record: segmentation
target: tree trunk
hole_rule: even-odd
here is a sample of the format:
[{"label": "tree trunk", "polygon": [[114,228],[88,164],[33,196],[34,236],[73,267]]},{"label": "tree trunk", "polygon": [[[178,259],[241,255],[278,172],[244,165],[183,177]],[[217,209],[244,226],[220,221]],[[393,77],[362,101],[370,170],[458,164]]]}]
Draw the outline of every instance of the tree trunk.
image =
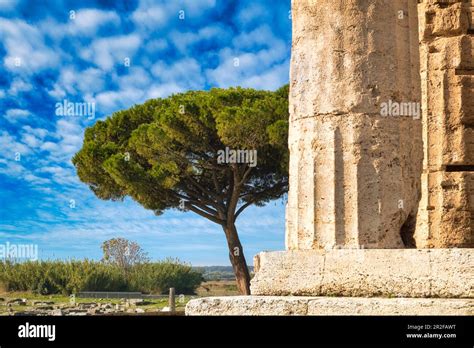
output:
[{"label": "tree trunk", "polygon": [[236,279],[237,285],[239,292],[243,295],[250,295],[250,276],[247,265],[244,255],[242,246],[239,239],[236,228],[234,223],[228,223],[224,228],[229,250],[229,256],[234,272]]}]

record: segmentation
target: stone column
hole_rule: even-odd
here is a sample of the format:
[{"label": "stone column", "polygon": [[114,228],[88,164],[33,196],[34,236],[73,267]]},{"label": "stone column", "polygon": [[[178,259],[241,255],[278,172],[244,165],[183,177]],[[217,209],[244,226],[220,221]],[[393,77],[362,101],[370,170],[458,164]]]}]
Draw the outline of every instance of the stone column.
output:
[{"label": "stone column", "polygon": [[473,18],[474,2],[470,0],[424,0],[419,6],[423,108],[423,124],[424,156],[422,182],[422,193],[415,237],[418,246],[442,248],[449,247],[474,247],[474,23]]},{"label": "stone column", "polygon": [[286,247],[290,250],[345,248],[402,248],[416,246],[413,236],[419,200],[423,152],[420,113],[420,87],[417,8],[416,1],[406,0],[292,0],[293,36],[292,58],[290,76],[290,187],[287,210]]}]

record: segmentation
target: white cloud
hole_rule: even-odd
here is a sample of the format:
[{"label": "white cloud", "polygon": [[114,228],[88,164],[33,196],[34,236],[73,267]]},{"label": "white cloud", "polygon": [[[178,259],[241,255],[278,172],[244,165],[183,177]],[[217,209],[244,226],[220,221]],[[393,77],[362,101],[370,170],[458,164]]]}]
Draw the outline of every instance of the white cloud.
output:
[{"label": "white cloud", "polygon": [[248,4],[248,2],[239,12],[236,17],[237,21],[242,25],[246,26],[245,25],[254,21],[261,21],[268,16],[268,11],[263,7],[259,4],[253,3]]},{"label": "white cloud", "polygon": [[4,18],[0,18],[0,40],[2,41],[7,53],[4,59],[4,64],[7,69],[14,72],[27,75],[32,74],[47,68],[52,68],[56,67],[59,61],[59,55],[51,48],[45,44],[43,35],[38,29],[28,24],[24,21],[16,19],[10,20]]},{"label": "white cloud", "polygon": [[56,143],[47,141],[49,142],[47,142],[43,143],[40,149],[44,151],[49,151],[51,152],[57,150],[58,146]]},{"label": "white cloud", "polygon": [[6,115],[9,117],[18,118],[22,118],[26,117],[30,115],[30,113],[28,110],[20,109],[9,109],[8,111],[7,109]]},{"label": "white cloud", "polygon": [[4,11],[8,11],[16,9],[15,8],[18,4],[19,0],[0,0],[0,10]]},{"label": "white cloud", "polygon": [[154,98],[163,98],[167,97],[172,94],[178,93],[184,91],[184,89],[176,83],[174,82],[170,82],[172,83],[156,84],[154,85],[149,88],[147,95],[147,99]]},{"label": "white cloud", "polygon": [[199,88],[203,86],[204,82],[200,67],[194,59],[189,58],[177,62],[170,66],[160,62],[156,63],[151,69],[152,76],[144,69],[140,67],[130,67],[127,74],[121,75],[111,74],[111,80],[121,87],[116,90],[106,90],[90,97],[90,102],[95,102],[97,112],[104,114],[109,114],[118,110],[129,108],[136,104],[142,103],[151,98],[163,97],[192,88]]},{"label": "white cloud", "polygon": [[11,83],[8,92],[8,96],[17,96],[19,93],[24,92],[30,91],[33,87],[29,82],[25,82],[23,79],[19,78],[14,78]]},{"label": "white cloud", "polygon": [[203,13],[216,5],[216,0],[202,0],[198,1],[194,0],[168,1],[157,5],[156,1],[152,0],[140,0],[139,5],[136,10],[132,13],[131,18],[135,25],[142,30],[155,30],[159,28],[162,28],[169,24],[171,18],[178,18],[181,13],[180,11],[184,11],[185,18],[182,20],[188,20],[200,17]]},{"label": "white cloud", "polygon": [[[57,184],[64,185],[73,185],[77,186],[79,182],[70,161],[73,154],[79,150],[82,144],[82,136],[83,130],[80,124],[74,119],[59,119],[56,124],[56,130],[51,132],[43,128],[34,128],[28,125],[23,126],[19,134],[22,141],[18,141],[15,137],[4,131],[0,133],[0,147],[3,149],[0,160],[0,173],[10,176],[15,176],[19,179],[28,182],[35,190],[48,190],[45,186],[49,184],[53,181]],[[39,156],[37,151],[44,151],[48,153]],[[20,155],[20,161],[14,160],[18,152]],[[49,138],[55,139],[55,141],[45,141]],[[45,179],[44,174],[52,176]]]},{"label": "white cloud", "polygon": [[61,70],[58,82],[55,86],[55,90],[60,85],[63,91],[62,95],[69,94],[75,94],[75,90],[74,86],[76,82],[77,76],[77,71],[76,71],[72,68],[67,67]]},{"label": "white cloud", "polygon": [[271,29],[268,25],[263,25],[249,32],[243,32],[232,39],[232,46],[222,49],[219,53],[219,64],[216,68],[207,70],[206,75],[208,82],[220,87],[240,86],[261,89],[274,89],[279,87],[288,81],[289,59],[288,60],[289,47],[280,39],[275,37]]},{"label": "white cloud", "polygon": [[115,91],[107,91],[100,93],[96,95],[95,100],[97,104],[97,109],[99,112],[107,114],[124,108],[128,108],[137,103],[142,102],[146,92],[142,89],[131,87],[124,87],[123,89]]},{"label": "white cloud", "polygon": [[[82,94],[85,102],[96,102],[96,112],[100,113],[107,114],[122,108],[127,108],[137,103],[144,102],[151,84],[153,82],[149,73],[141,67],[137,66],[130,66],[127,73],[119,76],[116,72],[111,72],[107,75],[103,70],[91,68],[81,73],[70,69],[62,71],[60,81],[55,88],[64,90],[63,96],[67,93],[72,95],[77,94]],[[121,88],[117,90],[109,90],[105,89],[105,80],[106,78]]]},{"label": "white cloud", "polygon": [[27,125],[23,127],[22,126],[23,131],[28,134],[31,134],[41,139],[45,138],[48,133],[48,130],[41,128],[32,128],[31,126]]},{"label": "white cloud", "polygon": [[22,137],[23,141],[36,145],[35,149],[47,152],[36,163],[40,166],[49,166],[53,163],[60,163],[68,165],[72,167],[70,161],[72,157],[82,146],[83,134],[83,127],[79,124],[79,120],[73,117],[57,119],[55,131],[49,131],[42,129],[24,128],[25,132],[23,132]]},{"label": "white cloud", "polygon": [[33,128],[27,125],[22,127],[21,137],[21,141],[29,147],[35,150],[43,145],[44,141],[43,141],[46,136],[48,135],[48,131],[46,129],[40,128]]},{"label": "white cloud", "polygon": [[103,90],[105,86],[105,81],[106,75],[102,70],[93,68],[88,68],[82,72],[78,73],[76,83],[80,92],[85,93],[94,93],[98,91]]},{"label": "white cloud", "polygon": [[190,17],[196,17],[200,16],[206,11],[216,6],[216,0],[202,0],[198,1],[194,0],[183,0],[183,8],[184,8],[186,12],[188,12]]},{"label": "white cloud", "polygon": [[223,41],[230,40],[232,34],[228,29],[221,25],[213,25],[202,28],[196,32],[185,32],[175,31],[171,32],[169,36],[173,45],[177,48],[180,53],[185,53],[189,50],[190,46],[198,43],[202,41],[217,41],[215,40]]},{"label": "white cloud", "polygon": [[262,73],[255,75],[249,77],[242,81],[241,86],[245,87],[249,87],[257,89],[274,90],[279,88],[288,82],[289,68],[289,60],[279,65],[274,66],[266,71]]},{"label": "white cloud", "polygon": [[273,47],[276,45],[281,46],[283,43],[283,41],[275,37],[271,29],[268,25],[263,25],[249,32],[243,32],[237,36],[233,38],[232,42],[234,49],[244,50],[247,49],[253,49],[256,45],[260,45],[264,46],[268,48]]},{"label": "white cloud", "polygon": [[120,23],[120,18],[115,12],[111,11],[103,11],[95,9],[83,9],[76,12],[75,19],[71,19],[68,28],[68,33],[73,35],[78,34],[84,34],[88,35],[95,34],[100,27],[108,24],[119,25]]},{"label": "white cloud", "polygon": [[168,43],[166,39],[154,39],[156,40],[151,40],[145,43],[145,48],[146,52],[150,53],[150,54],[161,51],[167,48],[168,48]]},{"label": "white cloud", "polygon": [[31,114],[28,110],[22,109],[8,109],[3,117],[8,121],[13,124],[17,123],[18,121],[22,121],[26,119],[31,116]]},{"label": "white cloud", "polygon": [[160,7],[155,5],[156,6],[139,6],[133,13],[131,17],[135,24],[135,25],[144,29],[150,29],[159,27],[163,27],[167,23],[169,14],[164,7]]},{"label": "white cloud", "polygon": [[57,99],[61,99],[65,97],[66,96],[66,92],[62,85],[58,83],[54,83],[53,88],[53,89],[48,91],[48,94],[53,98]]},{"label": "white cloud", "polygon": [[102,70],[95,68],[88,68],[82,71],[78,71],[73,67],[66,67],[60,71],[58,81],[53,85],[53,89],[47,92],[50,96],[58,100],[65,98],[69,95],[72,96],[79,94],[86,95],[84,94],[95,93],[101,91],[105,88],[106,73]]},{"label": "white cloud", "polygon": [[102,69],[109,71],[117,64],[123,65],[126,58],[132,59],[134,55],[141,43],[140,35],[135,34],[129,34],[131,35],[116,36],[94,40],[90,47],[83,49],[80,53],[80,57],[95,64]]},{"label": "white cloud", "polygon": [[18,162],[12,160],[8,160],[4,158],[0,158],[0,174],[3,174],[7,176],[16,177],[14,176],[19,177],[25,170],[25,168]]},{"label": "white cloud", "polygon": [[59,138],[59,142],[58,145],[62,148],[61,150],[63,154],[71,154],[71,155],[79,150],[82,144],[83,131],[83,127],[77,123],[78,122],[71,118],[69,119],[61,119],[57,121],[56,127],[56,131],[55,136]]},{"label": "white cloud", "polygon": [[95,35],[100,28],[109,25],[117,27],[120,25],[121,21],[116,12],[112,11],[106,11],[89,8],[85,9],[75,10],[74,18],[70,18],[72,14],[68,13],[68,21],[65,23],[60,23],[50,18],[38,23],[38,26],[43,33],[50,37],[54,38],[55,40],[59,40],[67,36],[91,37]]},{"label": "white cloud", "polygon": [[16,140],[17,139],[5,131],[1,131],[0,134],[0,147],[2,150],[2,156],[4,157],[13,159],[15,157],[15,153],[19,152],[22,156],[31,152],[30,148],[24,144]]},{"label": "white cloud", "polygon": [[183,89],[194,89],[203,88],[205,81],[201,68],[198,62],[192,58],[185,58],[178,61],[171,65],[168,65],[161,61],[153,65],[151,69],[152,74],[161,81],[165,83],[175,83],[185,88]]},{"label": "white cloud", "polygon": [[53,165],[51,166],[47,166],[39,168],[36,172],[42,173],[46,173],[51,175],[54,182],[61,185],[67,185],[76,184],[76,185],[80,183],[73,169],[69,168],[65,168],[58,165]]},{"label": "white cloud", "polygon": [[35,148],[40,146],[41,144],[41,140],[31,134],[24,133],[23,135],[22,133],[22,142],[31,148]]},{"label": "white cloud", "polygon": [[32,184],[37,185],[47,184],[50,183],[50,180],[45,178],[39,177],[33,174],[28,173],[23,176],[23,178],[24,180]]},{"label": "white cloud", "polygon": [[139,88],[145,88],[149,86],[152,82],[150,76],[146,70],[140,67],[131,67],[128,69],[128,73],[115,78],[117,85],[121,86],[125,86],[126,88],[130,88],[134,87]]},{"label": "white cloud", "polygon": [[19,179],[19,180],[23,180],[33,185],[39,185],[48,184],[50,180],[35,175],[26,169],[21,163],[21,161],[17,161],[10,159],[0,158],[0,174],[2,174],[11,177],[15,177]]},{"label": "white cloud", "polygon": [[289,68],[285,45],[281,41],[270,48],[261,50],[255,53],[247,53],[235,54],[235,52],[228,48],[221,50],[220,55],[220,65],[216,68],[207,70],[206,75],[209,82],[219,87],[224,87],[239,86],[263,89],[274,89],[279,87],[288,81],[288,68]]}]

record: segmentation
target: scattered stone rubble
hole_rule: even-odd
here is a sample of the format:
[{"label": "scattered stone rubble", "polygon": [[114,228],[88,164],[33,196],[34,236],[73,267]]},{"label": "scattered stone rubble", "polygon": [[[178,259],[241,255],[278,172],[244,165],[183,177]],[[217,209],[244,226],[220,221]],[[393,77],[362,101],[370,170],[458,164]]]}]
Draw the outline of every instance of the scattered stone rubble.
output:
[{"label": "scattered stone rubble", "polygon": [[[82,316],[97,315],[130,314],[142,314],[148,312],[159,312],[160,310],[156,309],[145,310],[136,306],[145,306],[153,303],[142,299],[121,299],[120,303],[102,302],[102,300],[95,302],[69,303],[57,303],[53,301],[46,301],[32,300],[17,298],[8,299],[0,298],[0,313],[2,306],[7,307],[6,311],[8,315],[21,316],[27,315],[42,316]],[[28,307],[20,311],[14,309],[13,306],[23,306]],[[166,311],[166,308],[161,310]]]}]

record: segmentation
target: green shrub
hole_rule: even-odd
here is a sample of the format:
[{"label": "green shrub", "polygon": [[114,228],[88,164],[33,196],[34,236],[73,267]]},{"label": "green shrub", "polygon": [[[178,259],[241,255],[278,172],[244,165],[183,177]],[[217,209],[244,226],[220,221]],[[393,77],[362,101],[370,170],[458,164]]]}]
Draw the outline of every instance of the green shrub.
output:
[{"label": "green shrub", "polygon": [[134,265],[126,272],[114,265],[89,260],[77,261],[30,261],[22,262],[6,261],[0,262],[0,284],[8,291],[29,291],[41,294],[62,294],[66,295],[81,291],[138,291],[146,293],[164,293],[171,287],[175,287],[177,293],[188,294],[194,293],[195,289],[199,286],[202,280],[202,274],[192,269],[192,267],[175,259],[167,259],[163,261]]},{"label": "green shrub", "polygon": [[169,259],[155,263],[148,263],[135,266],[134,272],[131,273],[130,282],[133,288],[145,292],[152,293],[166,293],[170,287],[174,287],[177,293],[185,294],[190,293],[194,293],[195,288],[203,281],[202,274],[196,271],[189,265],[184,264],[174,259]]}]

